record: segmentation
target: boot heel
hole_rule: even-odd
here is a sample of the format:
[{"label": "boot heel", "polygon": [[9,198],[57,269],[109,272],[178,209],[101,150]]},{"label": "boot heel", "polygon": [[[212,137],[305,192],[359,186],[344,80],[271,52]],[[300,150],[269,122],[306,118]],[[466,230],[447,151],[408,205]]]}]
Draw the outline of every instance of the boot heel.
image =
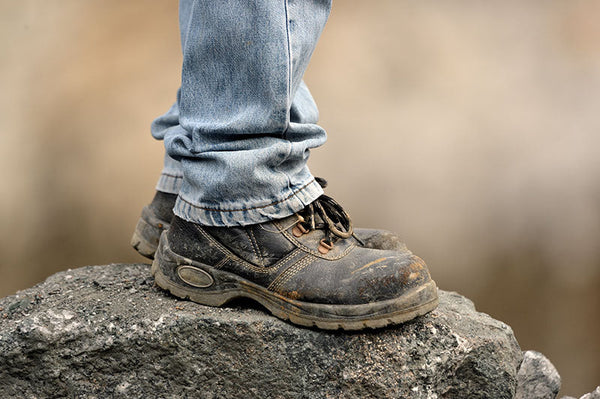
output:
[{"label": "boot heel", "polygon": [[155,236],[159,237],[160,233],[159,229],[148,224],[147,222],[140,218],[137,224],[130,242],[131,246],[139,253],[143,256],[153,260],[158,242],[151,239]]},{"label": "boot heel", "polygon": [[207,306],[221,306],[233,299],[240,296],[239,286],[236,281],[230,279],[222,272],[208,265],[201,264],[182,257],[172,252],[168,246],[166,233],[161,236],[155,258],[152,264],[151,271],[157,285],[162,288],[169,291],[173,295],[183,299],[188,299]]},{"label": "boot heel", "polygon": [[169,224],[157,218],[147,205],[142,211],[142,214],[136,225],[136,227],[130,242],[131,246],[143,256],[153,260],[157,248],[162,231],[168,229]]}]

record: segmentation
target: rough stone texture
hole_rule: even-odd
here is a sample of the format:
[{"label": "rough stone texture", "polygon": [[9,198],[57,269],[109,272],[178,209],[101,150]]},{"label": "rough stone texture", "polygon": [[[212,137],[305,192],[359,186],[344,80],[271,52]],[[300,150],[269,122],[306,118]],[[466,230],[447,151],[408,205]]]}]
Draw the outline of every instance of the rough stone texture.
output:
[{"label": "rough stone texture", "polygon": [[559,374],[553,365],[543,354],[533,351],[526,351],[524,355],[523,361],[519,369],[517,377],[517,391],[514,399],[555,399],[561,387],[561,379]]},{"label": "rough stone texture", "polygon": [[258,308],[239,303],[226,308],[211,308],[173,298],[154,286],[147,264],[85,267],[56,274],[40,285],[0,300],[0,397],[187,397],[224,398],[238,397],[285,398],[512,398],[516,390],[517,370],[523,356],[510,328],[505,324],[475,310],[471,302],[458,294],[440,291],[441,302],[438,309],[426,316],[397,327],[359,333],[327,332],[296,327],[272,317]]}]

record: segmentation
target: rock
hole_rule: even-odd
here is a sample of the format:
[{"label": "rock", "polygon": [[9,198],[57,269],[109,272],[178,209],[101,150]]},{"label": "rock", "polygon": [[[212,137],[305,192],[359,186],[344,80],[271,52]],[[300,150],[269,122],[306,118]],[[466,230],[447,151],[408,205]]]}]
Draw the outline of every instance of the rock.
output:
[{"label": "rock", "polygon": [[579,399],[600,399],[600,386],[598,386],[593,392],[584,395]]},{"label": "rock", "polygon": [[0,300],[0,397],[193,397],[216,398],[249,397],[276,398],[512,398],[515,393],[518,367],[522,359],[522,353],[509,326],[475,310],[471,301],[455,293],[440,291],[440,306],[434,312],[400,326],[357,333],[331,332],[296,327],[271,316],[256,305],[237,303],[225,308],[212,308],[176,299],[155,287],[146,264],[85,267],[55,274],[41,284]]},{"label": "rock", "polygon": [[517,377],[517,391],[514,399],[555,399],[561,387],[561,378],[553,364],[541,353],[533,351],[526,351],[524,355],[523,361],[519,369]]}]

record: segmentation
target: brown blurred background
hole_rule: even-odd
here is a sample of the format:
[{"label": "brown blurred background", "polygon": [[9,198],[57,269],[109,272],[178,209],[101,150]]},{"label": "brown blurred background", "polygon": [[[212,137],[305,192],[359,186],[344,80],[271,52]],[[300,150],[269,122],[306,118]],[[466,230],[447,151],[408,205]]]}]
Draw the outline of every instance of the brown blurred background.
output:
[{"label": "brown blurred background", "polygon": [[[305,78],[320,106],[322,125],[329,130],[329,144],[312,153],[311,171],[330,180],[330,192],[348,209],[357,225],[397,230],[413,250],[427,261],[440,287],[458,291],[474,300],[479,309],[511,325],[523,349],[540,350],[554,362],[563,378],[563,393],[578,396],[600,384],[600,27],[600,1],[572,0],[512,1],[337,0],[329,23]],[[176,1],[58,0],[0,0],[0,297],[35,284],[56,271],[91,264],[145,261],[127,245],[142,206],[151,199],[162,162],[162,144],[150,138],[149,123],[171,105],[179,82],[180,58]]]}]

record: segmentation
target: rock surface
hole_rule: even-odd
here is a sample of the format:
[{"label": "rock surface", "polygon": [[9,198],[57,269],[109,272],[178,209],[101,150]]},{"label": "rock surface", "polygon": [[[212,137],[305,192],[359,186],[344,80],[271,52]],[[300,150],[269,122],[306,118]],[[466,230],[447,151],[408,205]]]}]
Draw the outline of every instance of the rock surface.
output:
[{"label": "rock surface", "polygon": [[228,398],[237,397],[285,398],[512,398],[515,393],[518,368],[523,356],[509,326],[475,310],[471,302],[458,294],[440,291],[440,307],[432,313],[400,326],[358,333],[328,332],[296,327],[272,317],[256,306],[241,302],[225,308],[211,308],[173,298],[154,286],[147,264],[85,267],[56,274],[37,286],[0,300],[0,397],[178,397]]},{"label": "rock surface", "polygon": [[534,351],[528,351],[524,353],[524,357],[517,376],[518,384],[515,399],[554,399],[560,390],[561,380],[560,376],[553,364],[541,353]]}]

